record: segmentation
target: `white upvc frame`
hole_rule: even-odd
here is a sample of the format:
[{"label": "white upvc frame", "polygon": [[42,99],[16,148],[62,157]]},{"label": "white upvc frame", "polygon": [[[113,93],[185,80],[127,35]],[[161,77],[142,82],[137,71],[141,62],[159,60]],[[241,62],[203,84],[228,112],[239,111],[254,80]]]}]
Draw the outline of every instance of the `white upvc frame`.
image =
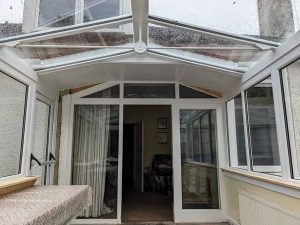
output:
[{"label": "white upvc frame", "polygon": [[[37,92],[36,96],[36,100],[38,100],[49,106],[49,116],[48,135],[47,152],[46,159],[44,160],[48,161],[50,152],[54,155],[56,154],[54,153],[55,147],[55,119],[55,102],[42,94],[38,92]],[[52,165],[48,165],[47,167],[46,174],[44,174],[46,177],[46,185],[48,185],[52,184],[51,179],[52,181],[52,173],[54,169],[54,164]]]},{"label": "white upvc frame", "polygon": [[[35,108],[36,90],[36,86],[35,82],[23,74],[11,67],[6,67],[4,74],[13,78],[27,86],[27,92],[25,110],[23,129],[23,140],[22,149],[19,150],[22,152],[21,166],[21,170],[19,174],[11,176],[0,178],[0,181],[5,180],[21,177],[28,176],[29,174],[30,158],[30,154],[33,144],[33,138],[34,120]],[[0,68],[0,72],[2,72],[1,70]],[[1,69],[1,63],[0,66]]]},{"label": "white upvc frame", "polygon": [[[123,115],[124,105],[169,105],[172,109],[172,121],[177,123],[176,116],[176,109],[179,107],[189,106],[191,108],[216,109],[218,145],[218,159],[220,167],[224,165],[226,155],[223,146],[225,146],[224,138],[223,119],[222,115],[223,101],[215,98],[209,99],[179,99],[179,83],[172,81],[127,81],[111,81],[105,82],[73,94],[68,94],[63,97],[62,108],[62,126],[59,171],[59,184],[70,184],[71,180],[72,148],[73,130],[74,110],[74,106],[78,104],[111,105],[119,105],[119,150],[118,173],[118,182],[117,219],[74,219],[71,224],[80,224],[121,223],[122,187],[122,174],[123,144]],[[124,83],[141,83],[156,84],[160,83],[175,84],[175,99],[157,99],[135,98],[124,98]],[[185,211],[183,215],[178,208],[180,206],[174,206],[174,218],[175,222],[185,221],[196,222],[222,222],[227,219],[222,212],[223,206],[223,190],[219,191],[221,205],[219,210],[205,210]],[[106,89],[116,85],[120,85],[120,98],[81,98],[96,92]],[[173,149],[174,193],[174,202],[181,205],[178,200],[179,195],[174,191],[178,188],[175,182],[179,180],[182,172],[177,169],[181,167],[178,163],[178,156],[175,156],[180,149],[175,150],[173,143]],[[172,127],[172,139],[175,143],[176,139],[174,135],[176,135],[176,125]],[[219,175],[221,189],[223,188],[221,178]],[[190,213],[193,217],[186,216]],[[202,217],[198,216],[199,211]]]},{"label": "white upvc frame", "polygon": [[[282,169],[282,180],[292,181],[300,184],[300,181],[295,181],[291,175],[291,170],[292,168],[295,174],[298,165],[294,163],[291,166],[289,152],[289,145],[287,137],[287,132],[290,138],[293,131],[290,125],[288,128],[284,117],[285,111],[284,98],[287,102],[288,95],[282,96],[282,87],[280,78],[282,70],[292,63],[300,58],[300,32],[298,32],[275,50],[264,57],[252,68],[243,75],[241,86],[233,89],[231,93],[226,95],[225,100],[227,101],[242,93],[244,102],[244,91],[270,76],[272,79],[272,84],[274,103],[277,137]],[[261,174],[262,176],[266,176],[272,179],[272,175]],[[245,132],[246,138],[244,139],[248,141],[248,134]],[[263,187],[268,189],[268,185],[263,184]],[[244,121],[244,125],[245,127],[248,121]],[[248,170],[251,171],[248,163]],[[280,186],[276,189],[280,190]],[[246,145],[250,145],[247,142]],[[291,161],[295,161],[293,158]],[[255,174],[259,176],[259,173]],[[246,116],[244,112],[244,117]]]},{"label": "white upvc frame", "polygon": [[288,80],[288,76],[287,69],[283,69],[281,74],[282,78],[282,83],[283,87],[285,104],[287,129],[289,134],[289,139],[291,155],[291,159],[293,170],[293,174],[295,179],[300,179],[300,175],[299,166],[300,166],[297,159],[297,151],[296,146],[295,133],[294,120],[292,110],[292,104],[291,102],[289,88],[287,78]]},{"label": "white upvc frame", "polygon": [[[202,102],[202,98],[197,104],[185,103],[184,102],[172,105],[172,122],[173,156],[173,167],[174,207],[174,221],[177,223],[206,222],[223,222],[227,220],[222,211],[223,208],[222,203],[224,198],[223,194],[223,184],[219,167],[220,168],[224,166],[226,154],[225,140],[223,126],[223,103],[218,99],[210,100],[212,101]],[[216,110],[216,125],[217,145],[218,173],[219,191],[219,195],[220,209],[182,209],[182,189],[181,166],[180,127],[180,117],[179,113],[180,109],[191,109]]]}]

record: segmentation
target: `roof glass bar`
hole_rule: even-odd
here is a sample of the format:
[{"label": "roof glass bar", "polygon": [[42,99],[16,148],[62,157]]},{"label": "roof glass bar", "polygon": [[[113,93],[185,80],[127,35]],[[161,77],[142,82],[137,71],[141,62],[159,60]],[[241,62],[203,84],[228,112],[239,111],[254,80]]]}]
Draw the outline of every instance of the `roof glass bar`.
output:
[{"label": "roof glass bar", "polygon": [[57,28],[49,30],[41,31],[33,33],[21,35],[16,37],[8,38],[0,40],[0,44],[5,45],[12,45],[12,46],[17,44],[37,41],[48,40],[52,38],[54,38],[72,35],[99,29],[109,28],[127,23],[131,23],[132,21],[132,16],[130,15],[124,15],[126,16],[122,16],[115,18],[92,22],[87,23],[78,25],[68,26],[70,27]]},{"label": "roof glass bar", "polygon": [[134,46],[133,29],[132,23],[120,24],[116,25],[112,25],[109,27],[105,26],[105,28],[97,29],[96,30],[84,29],[87,31],[72,31],[70,36],[68,32],[60,33],[56,33],[55,36],[51,35],[53,38],[46,39],[41,37],[30,39],[32,40],[21,41],[13,45],[12,50],[17,53],[20,58],[31,59],[39,59],[41,60],[58,57],[75,54],[88,51],[99,49],[129,49],[133,50]]},{"label": "roof glass bar", "polygon": [[300,0],[251,0],[247,1],[217,0],[179,0],[175,1],[171,0],[149,0],[149,14],[154,16],[163,17],[175,22],[188,23],[196,26],[227,33],[234,35],[240,35],[279,43],[283,42],[299,30],[299,26]]},{"label": "roof glass bar", "polygon": [[36,71],[44,71],[62,68],[74,67],[72,66],[76,65],[80,65],[85,63],[89,63],[98,62],[104,60],[108,60],[113,58],[131,55],[134,53],[134,50],[126,49],[101,49],[99,50],[89,51],[62,57],[44,60],[39,64],[36,63],[31,65],[32,69]]},{"label": "roof glass bar", "polygon": [[169,52],[161,51],[149,48],[147,52],[151,55],[157,56],[164,57],[168,59],[176,60],[178,61],[186,64],[198,66],[208,68],[219,71],[227,72],[233,75],[237,75],[239,76],[246,72],[248,68],[242,67],[236,67],[238,66],[233,64],[228,63],[228,64],[216,61],[211,60],[195,59],[196,58],[175,54],[171,52]]},{"label": "roof glass bar", "polygon": [[166,26],[171,27],[177,29],[183,29],[187,31],[194,32],[205,35],[209,35],[214,36],[231,41],[237,42],[243,44],[251,45],[259,48],[266,49],[275,48],[279,46],[281,44],[271,41],[264,40],[252,37],[244,36],[242,35],[232,34],[225,32],[215,30],[193,25],[191,24],[174,21],[165,18],[154,16],[149,15],[149,23],[151,23],[160,26]]}]

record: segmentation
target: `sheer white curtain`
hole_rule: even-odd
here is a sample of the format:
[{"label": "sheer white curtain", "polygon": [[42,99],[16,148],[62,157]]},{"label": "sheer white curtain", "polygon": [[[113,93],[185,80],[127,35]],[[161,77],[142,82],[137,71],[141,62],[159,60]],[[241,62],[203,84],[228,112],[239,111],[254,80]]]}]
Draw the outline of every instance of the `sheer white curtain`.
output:
[{"label": "sheer white curtain", "polygon": [[93,205],[80,216],[89,217],[99,217],[103,214],[107,213],[108,210],[104,202],[104,198],[106,177],[106,172],[107,154],[109,145],[110,115],[110,106],[98,105],[75,105],[74,133],[73,154],[73,184],[85,184],[90,185],[93,189]]}]

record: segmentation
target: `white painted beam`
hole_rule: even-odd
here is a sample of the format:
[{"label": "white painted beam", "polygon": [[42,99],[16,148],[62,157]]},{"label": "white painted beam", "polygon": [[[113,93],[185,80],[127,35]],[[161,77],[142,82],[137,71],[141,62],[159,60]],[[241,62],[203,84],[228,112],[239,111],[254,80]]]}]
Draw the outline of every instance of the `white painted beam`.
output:
[{"label": "white painted beam", "polygon": [[131,0],[132,10],[133,23],[134,31],[134,38],[135,42],[142,41],[146,44],[148,43],[147,38],[148,40],[148,20],[149,4],[148,0]]}]

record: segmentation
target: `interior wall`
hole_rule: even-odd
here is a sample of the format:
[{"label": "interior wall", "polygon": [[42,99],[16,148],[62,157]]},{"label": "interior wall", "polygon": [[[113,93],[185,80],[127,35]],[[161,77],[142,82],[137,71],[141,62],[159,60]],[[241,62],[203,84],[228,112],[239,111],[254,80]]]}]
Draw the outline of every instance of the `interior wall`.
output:
[{"label": "interior wall", "polygon": [[223,176],[224,188],[225,208],[225,212],[229,217],[237,222],[240,222],[239,203],[238,195],[241,190],[248,192],[264,199],[267,201],[272,202],[283,207],[293,210],[300,213],[300,199],[282,194],[274,191],[265,189],[257,186],[225,176]]},{"label": "interior wall", "polygon": [[[134,123],[143,120],[144,122],[144,167],[151,167],[152,159],[155,154],[172,154],[171,147],[171,106],[145,106],[124,106],[124,123]],[[167,117],[167,129],[157,129],[157,119],[160,117]],[[158,132],[167,132],[168,134],[167,144],[158,144]]]}]

